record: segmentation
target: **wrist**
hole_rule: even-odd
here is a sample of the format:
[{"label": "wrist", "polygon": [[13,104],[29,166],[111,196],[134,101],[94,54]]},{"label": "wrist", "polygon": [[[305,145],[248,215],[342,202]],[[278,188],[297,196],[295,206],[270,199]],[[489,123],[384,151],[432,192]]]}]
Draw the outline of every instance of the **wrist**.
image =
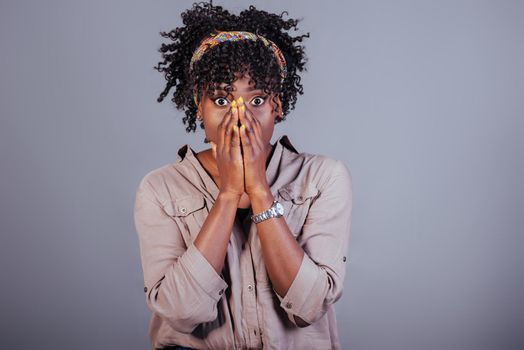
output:
[{"label": "wrist", "polygon": [[252,200],[256,198],[263,198],[271,196],[272,198],[272,194],[269,185],[264,185],[266,186],[261,186],[257,188],[246,190],[246,192],[250,198]]},{"label": "wrist", "polygon": [[233,203],[238,204],[242,195],[240,194],[228,192],[219,192],[217,199],[218,200],[225,202],[229,202]]},{"label": "wrist", "polygon": [[259,213],[264,211],[271,207],[272,204],[275,199],[269,188],[266,190],[262,190],[255,192],[250,193],[249,195],[253,213]]}]

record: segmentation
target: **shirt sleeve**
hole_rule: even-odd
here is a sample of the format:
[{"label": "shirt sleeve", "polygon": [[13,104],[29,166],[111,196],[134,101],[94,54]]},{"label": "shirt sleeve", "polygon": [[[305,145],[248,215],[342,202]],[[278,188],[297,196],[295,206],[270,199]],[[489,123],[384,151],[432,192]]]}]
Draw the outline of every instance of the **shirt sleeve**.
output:
[{"label": "shirt sleeve", "polygon": [[342,161],[338,160],[332,169],[332,174],[311,204],[300,236],[298,241],[305,253],[297,274],[286,294],[282,297],[275,292],[280,301],[280,305],[286,312],[290,321],[295,325],[299,326],[296,321],[295,316],[299,317],[308,324],[312,324],[321,318],[327,311],[329,306],[337,301],[342,295],[351,231],[352,199],[352,177],[349,170]]},{"label": "shirt sleeve", "polygon": [[186,247],[181,231],[174,218],[166,213],[163,208],[146,176],[141,182],[136,193],[134,212],[134,221],[139,240],[141,260],[144,277],[146,300],[147,305],[150,310],[164,318],[171,327],[179,332],[190,333],[201,323],[215,320],[217,316],[217,304],[228,285],[197,248],[192,244]]}]

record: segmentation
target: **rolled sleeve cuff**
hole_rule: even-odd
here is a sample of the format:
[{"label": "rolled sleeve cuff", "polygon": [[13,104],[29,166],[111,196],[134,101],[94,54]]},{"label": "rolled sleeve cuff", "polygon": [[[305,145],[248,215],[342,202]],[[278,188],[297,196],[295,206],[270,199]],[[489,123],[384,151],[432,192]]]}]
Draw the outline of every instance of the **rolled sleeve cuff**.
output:
[{"label": "rolled sleeve cuff", "polygon": [[281,297],[276,293],[280,301],[280,305],[287,313],[290,320],[296,325],[293,315],[298,316],[306,322],[311,324],[317,308],[317,302],[320,298],[312,293],[323,293],[322,288],[318,288],[319,284],[319,279],[322,277],[320,269],[311,259],[305,252],[298,272],[293,281],[285,296]]},{"label": "rolled sleeve cuff", "polygon": [[229,286],[202,254],[194,244],[191,244],[181,258],[182,264],[186,266],[190,274],[196,281],[201,288],[213,299],[218,302],[222,296],[225,290]]}]

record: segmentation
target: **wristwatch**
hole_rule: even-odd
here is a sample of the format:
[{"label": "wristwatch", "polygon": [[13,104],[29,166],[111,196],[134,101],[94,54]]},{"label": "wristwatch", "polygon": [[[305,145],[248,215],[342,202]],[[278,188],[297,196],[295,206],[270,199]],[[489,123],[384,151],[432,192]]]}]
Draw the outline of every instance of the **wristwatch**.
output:
[{"label": "wristwatch", "polygon": [[258,214],[252,215],[251,217],[252,221],[256,224],[273,217],[279,217],[283,216],[284,212],[284,208],[281,203],[276,200],[275,200],[270,208]]}]

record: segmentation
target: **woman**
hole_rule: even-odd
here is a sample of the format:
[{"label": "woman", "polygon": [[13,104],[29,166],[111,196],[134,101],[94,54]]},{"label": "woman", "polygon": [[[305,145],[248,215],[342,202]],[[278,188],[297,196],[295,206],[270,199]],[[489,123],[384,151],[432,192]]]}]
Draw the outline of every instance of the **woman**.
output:
[{"label": "woman", "polygon": [[295,44],[309,35],[292,37],[286,31],[296,27],[298,21],[255,9],[253,5],[237,16],[211,3],[197,3],[182,15],[184,26],[162,34],[173,42],[162,45],[163,61],[155,68],[166,75],[167,85],[159,98],[161,102],[173,86],[176,90],[172,99],[179,109],[185,109],[184,123],[188,132],[196,130],[196,120],[200,121],[211,147],[197,153],[187,144],[179,149],[176,162],[151,171],[144,176],[137,189],[134,216],[139,238],[147,307],[152,311],[149,333],[153,348],[236,349],[340,349],[333,305],[342,295],[350,233],[352,199],[350,172],[343,162],[323,156],[297,152],[285,134],[271,145],[275,124],[283,120],[296,101],[297,93],[303,94],[298,72],[304,69],[305,57],[302,46]]}]

